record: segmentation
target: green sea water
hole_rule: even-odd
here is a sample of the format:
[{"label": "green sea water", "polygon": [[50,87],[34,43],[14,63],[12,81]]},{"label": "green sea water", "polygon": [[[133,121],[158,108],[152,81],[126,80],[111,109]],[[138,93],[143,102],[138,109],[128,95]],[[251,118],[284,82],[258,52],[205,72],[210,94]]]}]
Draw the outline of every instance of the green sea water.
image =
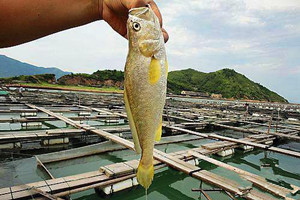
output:
[{"label": "green sea water", "polygon": [[[268,152],[266,153],[261,150],[254,150],[247,153],[237,150],[233,156],[224,158],[213,156],[214,158],[249,172],[265,177],[269,182],[289,188],[291,183],[300,187],[300,159],[276,153]],[[155,176],[152,184],[148,191],[148,200],[179,200],[206,199],[198,192],[192,192],[192,188],[200,188],[200,181],[189,176],[183,173],[166,167],[155,172]],[[0,188],[33,182],[49,179],[43,170],[37,167],[35,158],[30,155],[23,154],[19,152],[17,153],[1,152],[0,163]],[[56,178],[97,170],[102,166],[118,162],[121,162],[140,158],[135,153],[129,150],[123,150],[96,155],[70,160],[48,164],[46,165],[49,170]],[[114,194],[108,197],[102,197],[93,190],[89,190],[71,195],[71,199],[86,200],[110,199],[115,200],[130,200],[134,199],[141,200],[145,200],[145,191],[140,185],[133,188],[120,192]],[[237,174],[211,164],[200,160],[199,167],[238,182],[242,186],[249,186],[250,183],[240,178]],[[195,141],[157,146],[156,148],[167,153],[198,147],[203,144],[214,141],[204,139]],[[72,128],[61,122],[55,121],[50,121],[43,123],[43,129],[60,128]],[[225,200],[230,199],[224,192],[208,192],[211,198],[215,200],[223,199]],[[290,142],[279,146],[283,148],[292,146],[296,151],[300,151],[300,147],[299,143]],[[84,122],[99,127],[106,125],[105,123],[93,120]],[[232,130],[220,131],[220,133],[237,137],[243,137],[236,132],[233,136]],[[20,127],[16,125],[13,129],[11,126],[5,127],[1,124],[2,131],[16,130],[20,130]],[[202,188],[205,189],[212,188],[213,186],[203,183]],[[73,113],[66,113],[68,117],[76,115]],[[293,196],[294,199],[300,199],[300,195]],[[271,167],[262,167],[266,163]],[[13,114],[13,118],[18,116]],[[7,115],[2,118],[8,118]]]},{"label": "green sea water", "polygon": [[[267,154],[260,150],[256,150],[246,153],[238,150],[232,157],[223,158],[216,156],[212,156],[216,159],[258,175],[265,177],[270,182],[289,188],[289,184],[300,186],[300,159],[295,158],[275,153],[268,152]],[[152,200],[160,199],[165,200],[182,199],[206,199],[198,192],[192,192],[191,188],[199,188],[200,182],[199,180],[192,178],[185,174],[169,168],[165,168],[157,170],[152,184],[148,191],[148,199]],[[55,177],[60,177],[97,170],[101,166],[117,162],[121,162],[138,158],[136,154],[129,150],[125,150],[108,153],[48,164],[46,166]],[[43,180],[49,178],[41,169],[37,168],[35,159],[32,157],[27,158],[21,157],[14,158],[13,155],[1,160],[0,167],[0,188],[4,187],[26,183]],[[234,173],[219,167],[213,165],[204,161],[200,161],[199,167],[238,182],[242,186],[251,185]],[[142,187],[138,186],[127,190],[113,194],[108,198],[113,200],[130,199],[145,200],[145,191]],[[212,141],[208,140],[201,140],[177,144],[173,144],[157,146],[157,149],[168,153],[195,147]],[[108,199],[98,195],[94,190],[88,190],[86,191],[71,195],[72,199],[89,199],[93,200],[100,199]],[[212,199],[231,199],[222,192],[208,192]],[[213,187],[203,183],[202,188],[207,189]],[[270,167],[265,168],[261,166],[266,163],[270,163]],[[292,198],[300,199],[300,194]]]}]

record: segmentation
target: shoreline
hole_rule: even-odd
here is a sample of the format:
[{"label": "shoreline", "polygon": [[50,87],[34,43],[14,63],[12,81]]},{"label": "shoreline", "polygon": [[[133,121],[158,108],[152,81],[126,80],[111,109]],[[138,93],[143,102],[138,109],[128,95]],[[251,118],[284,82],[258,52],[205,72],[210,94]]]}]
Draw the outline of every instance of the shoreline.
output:
[{"label": "shoreline", "polygon": [[[123,94],[123,90],[117,91],[109,91],[101,90],[102,88],[89,89],[71,88],[74,87],[80,87],[78,86],[70,86],[60,87],[57,85],[59,87],[54,86],[44,86],[21,84],[4,84],[5,87],[19,87],[37,89],[46,89],[64,91],[69,91],[88,92],[100,93],[111,94]],[[229,98],[231,99],[221,98],[222,99],[207,98],[201,97],[187,96],[172,94],[166,96],[170,98],[175,97],[179,98],[196,99],[208,100],[223,101],[236,102],[255,103],[266,103],[285,104],[300,106],[300,103],[292,103],[276,102],[272,102],[256,100],[242,99],[235,99]]]}]

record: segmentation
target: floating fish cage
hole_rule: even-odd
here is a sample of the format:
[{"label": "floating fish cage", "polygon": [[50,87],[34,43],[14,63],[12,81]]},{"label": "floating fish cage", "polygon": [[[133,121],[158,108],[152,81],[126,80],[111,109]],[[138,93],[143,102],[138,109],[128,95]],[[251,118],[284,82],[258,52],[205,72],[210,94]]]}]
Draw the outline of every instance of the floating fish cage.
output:
[{"label": "floating fish cage", "polygon": [[[140,156],[133,151],[133,144],[125,110],[122,95],[34,89],[24,92],[22,97],[12,88],[6,96],[0,98],[0,199],[55,199],[60,198],[83,199],[135,199],[145,199],[145,190],[137,183],[136,172]],[[148,199],[270,199],[300,199],[300,155],[300,126],[299,105],[262,103],[249,103],[249,111],[256,114],[249,115],[242,109],[244,102],[188,98],[172,95],[167,101],[163,118],[163,130],[161,142],[155,144],[154,159],[155,174],[152,184],[148,190]],[[277,110],[281,108],[278,114],[272,116],[272,110]]]}]

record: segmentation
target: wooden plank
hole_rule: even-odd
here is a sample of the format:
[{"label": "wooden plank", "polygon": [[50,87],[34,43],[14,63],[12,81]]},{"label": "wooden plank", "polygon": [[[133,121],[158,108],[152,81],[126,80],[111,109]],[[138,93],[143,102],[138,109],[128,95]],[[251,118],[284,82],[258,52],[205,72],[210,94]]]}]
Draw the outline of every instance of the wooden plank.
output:
[{"label": "wooden plank", "polygon": [[293,151],[279,148],[275,147],[270,147],[267,145],[257,143],[248,141],[244,139],[236,139],[218,135],[216,134],[208,134],[200,133],[186,129],[172,126],[165,125],[165,127],[181,131],[187,133],[199,136],[200,137],[220,140],[232,142],[239,144],[243,144],[256,147],[262,149],[271,151],[287,155],[295,157],[300,158],[300,153],[298,152]]},{"label": "wooden plank", "polygon": [[[274,124],[270,126],[275,127],[277,126],[279,128],[287,129],[291,130],[300,131],[300,128],[287,126],[278,125],[274,125]],[[242,123],[246,123],[255,125],[268,127],[269,125],[261,123],[246,121],[242,120],[238,120],[238,122]]]},{"label": "wooden plank", "polygon": [[[80,191],[84,191],[82,190],[88,189],[101,185],[100,181],[104,186],[106,182],[113,181],[117,180],[118,178],[111,180],[104,174],[97,171],[93,171],[95,172],[90,172],[77,175],[70,176],[56,179],[47,181],[48,185],[44,181],[36,183],[28,184],[29,185],[38,187],[46,185],[48,187],[52,188],[55,196],[65,195],[71,191],[75,192]],[[241,193],[238,188],[239,185],[237,183],[220,176],[214,174],[205,170],[200,172],[195,172],[195,175],[198,179],[205,180],[212,184],[216,185],[216,184],[229,189],[231,192],[234,191]],[[161,159],[168,159],[176,165],[178,165],[178,160],[174,159],[171,157],[166,157],[164,153],[160,153]],[[191,166],[193,169],[200,169],[195,166],[186,163],[185,168],[187,169],[187,173],[189,171]],[[185,157],[183,153],[177,152],[178,158],[181,157],[182,160]],[[55,195],[56,191],[66,191],[61,193]],[[156,166],[161,163],[156,161],[155,161]],[[247,197],[247,199],[257,199],[256,197],[250,198]],[[136,168],[138,163],[135,161]],[[59,187],[54,186],[57,183]],[[65,182],[68,184],[60,184]],[[74,187],[76,189],[70,189]]]},{"label": "wooden plank", "polygon": [[222,167],[229,170],[234,172],[240,175],[242,175],[243,178],[250,181],[261,188],[270,192],[275,195],[280,196],[278,197],[288,198],[287,195],[293,192],[292,190],[282,187],[279,186],[268,182],[263,178],[259,176],[233,166],[227,164],[222,162],[206,156],[193,151],[189,151],[189,155],[190,154],[197,158],[204,160],[220,167]]},{"label": "wooden plank", "polygon": [[210,143],[202,145],[203,148],[210,150],[221,148],[227,147],[230,146],[236,145],[236,143],[223,141],[218,142]]},{"label": "wooden plank", "polygon": [[129,161],[123,163],[129,166],[133,169],[134,169],[134,172],[136,172],[139,164],[139,161],[137,160],[133,160]]},{"label": "wooden plank", "polygon": [[35,157],[38,163],[38,165],[42,167],[53,180],[55,178],[45,166],[36,155]]},{"label": "wooden plank", "polygon": [[[117,115],[124,118],[127,118],[127,115],[126,114],[122,114],[117,112],[112,112],[101,109],[95,108],[89,108],[92,109],[94,111],[100,112],[108,114]],[[163,114],[163,117],[167,117],[177,119],[184,121],[190,122],[194,122],[194,120],[189,119],[182,117],[181,117],[170,115]],[[90,107],[82,106],[78,106],[84,108],[88,108]]]},{"label": "wooden plank", "polygon": [[[233,182],[226,179],[222,177],[218,177],[218,176],[212,173],[206,171],[206,174],[203,174],[202,171],[200,172],[201,169],[193,165],[187,163],[175,157],[154,149],[154,158],[174,168],[192,176],[196,178],[213,184],[225,190],[239,195],[243,195],[249,199],[251,199],[247,195],[249,194],[245,194],[237,188],[228,183]],[[85,130],[90,131],[115,142],[119,143],[128,148],[134,150],[134,146],[133,143],[117,136],[111,134],[102,130],[98,130],[93,127],[86,125],[78,124],[71,120],[63,116],[55,114],[48,110],[34,106],[30,105],[30,107],[33,107],[39,110],[49,114],[49,115],[54,116],[78,128],[81,128]],[[212,134],[210,134],[210,137],[213,137]],[[227,181],[221,181],[225,179]],[[206,135],[204,134],[198,134],[201,135]],[[259,144],[253,143],[259,145]]]},{"label": "wooden plank", "polygon": [[206,192],[202,189],[198,190],[204,195],[207,200],[212,200]]},{"label": "wooden plank", "polygon": [[230,126],[217,123],[212,123],[213,125],[228,129],[229,129],[242,132],[256,134],[268,134],[278,137],[286,138],[292,140],[296,141],[300,141],[300,137],[295,135],[290,135],[277,132],[278,133],[267,132],[254,129],[249,129],[237,127]]},{"label": "wooden plank", "polygon": [[116,163],[102,167],[99,168],[100,172],[104,173],[109,177],[113,177],[117,176],[126,175],[134,172],[135,171],[134,168],[133,168],[129,166],[124,163]]},{"label": "wooden plank", "polygon": [[0,195],[9,194],[11,193],[10,188],[0,188]]},{"label": "wooden plank", "polygon": [[12,198],[13,198],[11,193],[7,194],[0,195],[0,199],[3,200],[12,200]]}]

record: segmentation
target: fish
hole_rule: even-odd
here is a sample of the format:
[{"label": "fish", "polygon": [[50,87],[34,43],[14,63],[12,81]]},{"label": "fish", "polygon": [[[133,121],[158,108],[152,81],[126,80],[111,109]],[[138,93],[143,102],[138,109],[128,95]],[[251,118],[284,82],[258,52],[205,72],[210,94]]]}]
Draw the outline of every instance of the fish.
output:
[{"label": "fish", "polygon": [[124,101],[129,123],[133,138],[135,151],[141,156],[137,170],[137,181],[147,190],[151,184],[154,176],[153,157],[153,152],[155,141],[160,142],[162,131],[162,119],[163,109],[165,104],[167,85],[168,65],[166,55],[164,40],[159,21],[157,17],[150,6],[144,7],[134,8],[129,11],[127,23],[127,35],[129,43],[129,49],[125,66],[124,81]]}]

